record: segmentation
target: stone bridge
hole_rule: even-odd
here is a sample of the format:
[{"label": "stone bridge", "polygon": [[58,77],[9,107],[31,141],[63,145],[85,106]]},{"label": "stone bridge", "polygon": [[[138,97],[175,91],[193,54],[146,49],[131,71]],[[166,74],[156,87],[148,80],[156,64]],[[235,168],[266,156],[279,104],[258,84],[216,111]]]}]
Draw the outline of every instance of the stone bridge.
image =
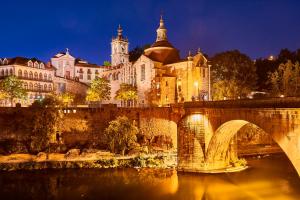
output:
[{"label": "stone bridge", "polygon": [[203,169],[203,165],[209,165],[210,169],[217,169],[226,167],[227,163],[228,151],[233,138],[242,127],[250,123],[260,128],[270,135],[286,154],[294,166],[300,176],[300,99],[288,98],[290,99],[249,100],[209,102],[191,102],[183,104],[184,113],[181,118],[177,123],[178,127],[177,131],[178,135],[178,169],[184,171],[195,171]]}]

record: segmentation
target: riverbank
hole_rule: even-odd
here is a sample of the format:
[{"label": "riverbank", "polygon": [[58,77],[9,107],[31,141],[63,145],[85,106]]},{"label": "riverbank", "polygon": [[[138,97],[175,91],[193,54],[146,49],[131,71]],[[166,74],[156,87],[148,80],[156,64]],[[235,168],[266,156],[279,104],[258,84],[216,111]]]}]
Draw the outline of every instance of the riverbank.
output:
[{"label": "riverbank", "polygon": [[100,151],[95,153],[91,153],[77,154],[75,150],[73,152],[65,154],[51,153],[39,153],[38,155],[22,154],[13,154],[5,156],[0,156],[0,171],[28,170],[51,169],[84,168],[120,168],[133,167],[138,168],[142,167],[155,168],[164,168],[175,167],[175,161],[168,155],[160,154],[162,155],[144,155],[122,156],[115,155],[108,152],[104,152]]}]

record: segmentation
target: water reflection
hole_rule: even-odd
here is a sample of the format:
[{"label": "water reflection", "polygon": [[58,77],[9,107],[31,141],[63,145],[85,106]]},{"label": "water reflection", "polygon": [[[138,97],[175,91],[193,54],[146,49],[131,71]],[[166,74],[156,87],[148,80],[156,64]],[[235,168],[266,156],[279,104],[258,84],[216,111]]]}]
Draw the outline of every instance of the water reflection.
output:
[{"label": "water reflection", "polygon": [[0,193],[1,199],[97,199],[106,200],[135,199],[148,200],[152,199],[173,200],[186,200],[203,199],[207,200],[262,199],[270,199],[274,200],[281,199],[300,199],[300,180],[297,174],[284,155],[274,157],[261,160],[250,160],[252,168],[246,171],[232,174],[212,175],[205,175],[185,173],[177,173],[173,170],[143,170],[137,171],[133,169],[113,170],[47,170],[31,172],[20,172],[0,173]]}]

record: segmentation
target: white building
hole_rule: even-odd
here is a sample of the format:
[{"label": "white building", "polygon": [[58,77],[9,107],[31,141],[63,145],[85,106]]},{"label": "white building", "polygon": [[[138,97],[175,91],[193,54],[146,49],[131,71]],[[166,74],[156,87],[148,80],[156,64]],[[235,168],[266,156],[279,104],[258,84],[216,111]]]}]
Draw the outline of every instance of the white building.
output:
[{"label": "white building", "polygon": [[[28,94],[28,98],[24,100],[18,100],[14,103],[30,104],[36,100],[42,99],[49,93],[53,91],[54,85],[53,87],[54,68],[50,64],[46,64],[36,59],[31,59],[20,57],[14,58],[4,58],[0,59],[0,78],[2,79],[9,75],[13,75],[18,77],[23,83],[24,89],[26,89]],[[4,104],[11,104],[8,101]]]}]

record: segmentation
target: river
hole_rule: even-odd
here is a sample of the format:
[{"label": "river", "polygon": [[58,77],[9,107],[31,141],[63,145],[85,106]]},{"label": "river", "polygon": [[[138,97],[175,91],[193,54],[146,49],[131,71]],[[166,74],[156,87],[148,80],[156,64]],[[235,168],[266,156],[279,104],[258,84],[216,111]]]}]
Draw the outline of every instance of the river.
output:
[{"label": "river", "polygon": [[226,200],[269,199],[271,200],[300,199],[300,179],[287,158],[284,154],[280,154],[258,159],[249,159],[248,162],[251,168],[239,173],[220,174],[209,175],[188,173],[178,173],[173,170],[155,170],[145,169],[141,170],[129,169],[78,169],[56,170],[25,171],[5,172],[0,172],[0,199],[6,200],[11,199],[32,199],[36,200],[53,199],[75,200],[80,199],[117,200],[189,200]]}]

